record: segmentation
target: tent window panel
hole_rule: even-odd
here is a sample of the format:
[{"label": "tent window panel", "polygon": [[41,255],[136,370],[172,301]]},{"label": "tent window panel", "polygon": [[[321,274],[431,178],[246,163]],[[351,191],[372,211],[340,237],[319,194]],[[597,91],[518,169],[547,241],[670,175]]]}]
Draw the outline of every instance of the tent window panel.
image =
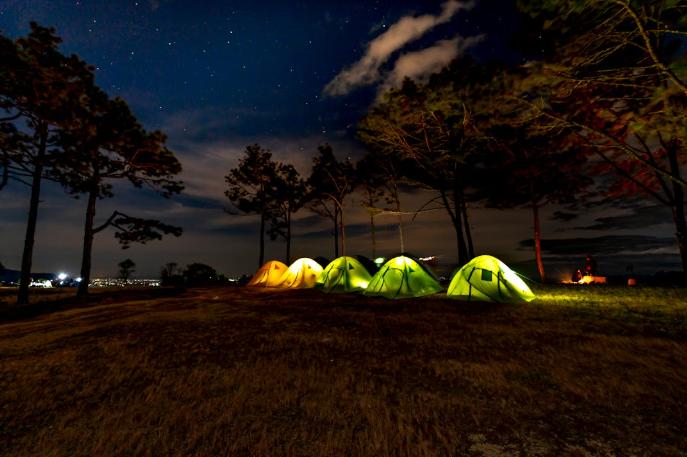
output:
[{"label": "tent window panel", "polygon": [[481,278],[482,281],[487,281],[491,282],[492,280],[492,272],[488,270],[483,269],[482,271]]}]

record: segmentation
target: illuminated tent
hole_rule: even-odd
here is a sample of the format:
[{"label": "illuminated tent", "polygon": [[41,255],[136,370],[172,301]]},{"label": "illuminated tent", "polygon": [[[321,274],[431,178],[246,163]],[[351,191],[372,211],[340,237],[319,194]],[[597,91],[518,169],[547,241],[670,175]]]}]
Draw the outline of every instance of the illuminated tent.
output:
[{"label": "illuminated tent", "polygon": [[365,267],[356,259],[352,257],[345,256],[340,257],[328,264],[316,282],[314,288],[322,291],[326,293],[347,293],[359,291],[366,289],[372,277]]},{"label": "illuminated tent", "polygon": [[283,263],[278,261],[273,260],[266,263],[258,270],[250,281],[245,285],[250,286],[273,287],[277,285],[280,279],[287,270],[288,267]]},{"label": "illuminated tent", "polygon": [[301,289],[312,288],[323,270],[322,266],[313,260],[308,258],[302,258],[295,261],[281,277],[278,282],[277,287],[286,288]]},{"label": "illuminated tent", "polygon": [[392,259],[385,263],[373,277],[363,294],[367,296],[380,296],[391,299],[408,298],[424,296],[444,291],[443,287],[416,261],[406,256],[400,256]]},{"label": "illuminated tent", "polygon": [[520,277],[501,261],[494,257],[486,255],[482,255],[475,258],[459,270],[453,278],[449,286],[447,294],[448,298],[470,301],[486,301],[507,302],[530,301],[536,297]]}]

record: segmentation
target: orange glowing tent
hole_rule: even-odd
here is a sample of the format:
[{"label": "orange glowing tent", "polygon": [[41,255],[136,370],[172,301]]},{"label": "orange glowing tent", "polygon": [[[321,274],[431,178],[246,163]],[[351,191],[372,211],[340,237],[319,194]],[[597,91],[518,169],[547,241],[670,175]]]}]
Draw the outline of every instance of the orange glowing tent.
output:
[{"label": "orange glowing tent", "polygon": [[250,281],[245,285],[250,286],[275,287],[288,268],[284,263],[274,260],[266,263],[258,270]]}]

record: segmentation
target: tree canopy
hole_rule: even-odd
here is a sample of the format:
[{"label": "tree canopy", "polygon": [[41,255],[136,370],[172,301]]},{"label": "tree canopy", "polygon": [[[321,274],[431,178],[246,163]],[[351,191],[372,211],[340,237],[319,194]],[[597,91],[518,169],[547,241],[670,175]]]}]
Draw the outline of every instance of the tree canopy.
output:
[{"label": "tree canopy", "polygon": [[27,304],[36,228],[42,180],[49,177],[58,180],[66,167],[64,149],[61,144],[59,132],[72,127],[78,115],[80,105],[87,102],[87,92],[93,85],[93,69],[74,55],[66,57],[56,49],[61,42],[54,29],[42,27],[32,21],[29,35],[12,41],[4,37],[0,37],[0,109],[4,114],[0,121],[0,149],[2,153],[2,188],[11,179],[30,186],[31,190],[25,240],[22,257],[20,286],[16,304]]},{"label": "tree canopy", "polygon": [[277,171],[277,165],[272,159],[272,152],[262,148],[257,144],[247,146],[244,157],[240,159],[237,167],[230,170],[229,174],[225,177],[225,181],[228,185],[225,195],[230,201],[232,208],[225,210],[228,214],[260,215],[260,229],[259,234],[260,246],[258,266],[264,264],[264,241],[266,222],[274,216],[275,194],[274,181]]},{"label": "tree canopy", "polygon": [[32,23],[29,35],[12,41],[0,35],[0,176],[0,190],[13,180],[31,186],[29,213],[22,263],[20,287],[17,304],[28,303],[28,279],[30,275],[42,180],[49,179],[59,182],[71,194],[87,193],[88,197],[82,261],[80,294],[86,293],[90,276],[92,236],[109,225],[116,225],[119,230],[115,235],[126,248],[133,242],[144,242],[160,238],[164,234],[181,235],[181,229],[153,219],[142,219],[117,211],[97,229],[93,227],[96,199],[114,196],[110,179],[128,179],[136,188],[149,187],[165,198],[180,192],[184,186],[174,177],[182,170],[179,161],[164,145],[166,138],[162,132],[145,132],[122,99],[111,99],[94,84],[94,69],[74,55],[66,58],[58,49],[61,39],[55,35],[55,30]]},{"label": "tree canopy", "polygon": [[271,225],[268,233],[273,240],[279,237],[283,238],[286,244],[286,265],[291,263],[291,257],[290,253],[292,234],[291,230],[293,214],[297,212],[305,203],[307,195],[305,182],[293,165],[288,164],[278,163],[276,166],[272,189],[274,193],[273,204],[271,210]]},{"label": "tree canopy", "polygon": [[539,23],[540,27],[556,44],[555,51],[528,66],[526,76],[513,86],[513,95],[538,123],[542,129],[552,132],[567,130],[582,139],[588,151],[598,157],[597,174],[616,176],[606,191],[607,196],[626,197],[641,194],[647,195],[671,209],[684,270],[687,271],[687,226],[684,213],[685,161],[684,141],[687,123],[687,56],[682,46],[687,29],[687,2],[680,0],[639,1],[619,0],[572,0],[562,1],[539,0],[531,2],[518,2],[521,10]]},{"label": "tree canopy", "polygon": [[468,198],[466,190],[470,184],[469,161],[475,151],[478,137],[473,126],[475,114],[473,105],[476,99],[472,91],[476,84],[483,80],[484,71],[469,58],[462,58],[424,84],[405,79],[400,88],[394,88],[384,94],[382,102],[376,106],[361,120],[358,136],[365,143],[367,152],[381,158],[395,156],[404,181],[417,188],[433,194],[418,212],[440,209],[447,213],[455,230],[459,265],[465,264],[474,254],[468,217]]},{"label": "tree canopy", "polygon": [[119,271],[118,275],[118,279],[120,279],[125,282],[129,279],[131,275],[136,271],[136,266],[135,262],[130,259],[127,259],[118,263]]},{"label": "tree canopy", "polygon": [[339,230],[341,230],[341,242],[343,255],[345,255],[345,198],[354,191],[356,182],[355,177],[355,166],[348,158],[342,161],[338,160],[334,154],[332,146],[328,144],[323,144],[318,146],[319,155],[312,160],[313,164],[309,178],[307,179],[308,193],[305,206],[316,214],[329,219],[334,223],[334,245],[335,257],[339,257]]}]

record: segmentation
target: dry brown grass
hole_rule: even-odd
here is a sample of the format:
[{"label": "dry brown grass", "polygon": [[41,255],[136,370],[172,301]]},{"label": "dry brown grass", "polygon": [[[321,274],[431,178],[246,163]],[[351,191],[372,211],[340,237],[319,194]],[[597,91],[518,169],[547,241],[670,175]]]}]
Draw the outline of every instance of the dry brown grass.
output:
[{"label": "dry brown grass", "polygon": [[360,456],[683,456],[687,445],[687,293],[681,289],[539,288],[540,301],[516,305],[460,303],[438,297],[398,301],[367,298],[357,295],[332,296],[313,291],[286,291],[221,288],[149,292],[105,292],[85,301],[66,299],[36,304],[38,313],[0,313],[0,456]]}]

